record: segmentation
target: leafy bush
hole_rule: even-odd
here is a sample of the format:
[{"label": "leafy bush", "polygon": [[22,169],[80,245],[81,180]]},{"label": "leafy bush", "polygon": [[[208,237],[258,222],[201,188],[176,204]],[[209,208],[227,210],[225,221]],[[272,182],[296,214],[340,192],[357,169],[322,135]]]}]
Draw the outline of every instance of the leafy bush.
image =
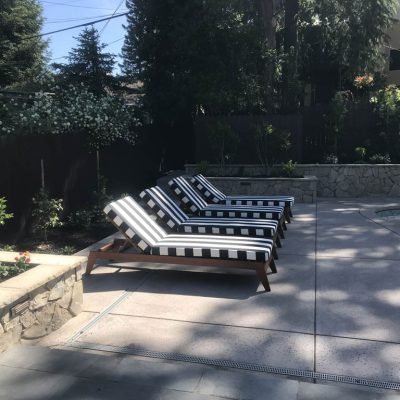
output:
[{"label": "leafy bush", "polygon": [[73,212],[69,214],[66,220],[66,225],[69,227],[78,227],[87,229],[88,228],[94,223],[96,222],[97,218],[97,214],[96,210],[81,209]]},{"label": "leafy bush", "polygon": [[4,197],[0,197],[0,226],[4,225],[6,220],[9,219],[10,219],[14,216],[13,215],[12,213],[7,213],[6,209],[7,205],[7,202],[5,198]]},{"label": "leafy bush", "polygon": [[338,162],[338,157],[334,154],[328,154],[324,156],[323,163],[330,164],[337,164]]},{"label": "leafy bush", "polygon": [[286,177],[292,177],[295,175],[295,171],[297,163],[292,161],[293,160],[289,160],[288,162],[283,164],[282,167],[282,175]]},{"label": "leafy bush", "polygon": [[33,266],[29,264],[30,262],[30,256],[29,252],[19,252],[19,256],[15,257],[15,264],[0,264],[0,280],[2,280],[10,278],[26,271]]},{"label": "leafy bush", "polygon": [[61,226],[64,224],[61,221],[61,214],[63,210],[63,203],[62,199],[57,199],[51,198],[47,190],[42,187],[39,192],[33,199],[34,208],[32,214],[34,218],[33,227],[34,231],[39,231],[42,233],[44,242],[47,242],[47,234],[49,229]]},{"label": "leafy bush", "polygon": [[389,155],[390,154],[381,154],[377,153],[377,154],[372,155],[369,159],[370,162],[374,164],[389,164],[391,163],[391,159]]},{"label": "leafy bush", "polygon": [[283,160],[285,154],[289,149],[291,145],[290,138],[290,133],[284,130],[276,128],[270,124],[264,124],[257,127],[255,131],[255,136],[256,148],[258,157],[266,172],[268,173],[273,164]]},{"label": "leafy bush", "polygon": [[215,126],[210,127],[209,130],[210,147],[214,158],[220,165],[222,171],[226,163],[230,162],[236,154],[239,143],[239,137],[237,133],[233,131],[231,127],[228,123],[224,122],[218,121]]},{"label": "leafy bush", "polygon": [[66,88],[53,87],[50,92],[38,92],[27,101],[12,99],[8,102],[3,101],[1,112],[8,117],[3,119],[0,133],[6,134],[25,133],[41,135],[42,134],[68,134],[79,133],[86,137],[87,144],[92,147],[97,149],[110,144],[117,140],[122,139],[134,144],[137,136],[132,133],[132,129],[140,124],[131,107],[127,106],[124,99],[115,95],[111,96],[106,95],[100,96],[89,92],[87,88],[82,85],[70,85]]},{"label": "leafy bush", "polygon": [[366,155],[367,151],[365,147],[357,147],[355,148],[356,158],[357,158],[356,162],[363,163],[365,162],[364,159]]}]

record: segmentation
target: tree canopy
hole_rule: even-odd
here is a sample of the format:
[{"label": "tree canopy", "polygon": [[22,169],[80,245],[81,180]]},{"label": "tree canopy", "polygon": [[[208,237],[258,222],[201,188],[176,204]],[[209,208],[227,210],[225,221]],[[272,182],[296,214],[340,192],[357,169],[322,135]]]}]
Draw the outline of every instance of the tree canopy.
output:
[{"label": "tree canopy", "polygon": [[98,31],[93,27],[83,29],[77,38],[78,45],[69,52],[68,60],[68,64],[62,64],[54,63],[53,66],[59,72],[58,77],[61,82],[68,84],[76,84],[83,83],[92,93],[99,94],[104,94],[106,88],[114,85],[115,79],[112,74],[115,62],[113,54],[104,52],[105,44],[100,43],[100,39]]},{"label": "tree canopy", "polygon": [[45,41],[39,36],[43,22],[42,10],[37,0],[1,0],[0,5],[0,88],[2,88],[26,81],[39,73],[44,64],[44,51],[47,45]]}]

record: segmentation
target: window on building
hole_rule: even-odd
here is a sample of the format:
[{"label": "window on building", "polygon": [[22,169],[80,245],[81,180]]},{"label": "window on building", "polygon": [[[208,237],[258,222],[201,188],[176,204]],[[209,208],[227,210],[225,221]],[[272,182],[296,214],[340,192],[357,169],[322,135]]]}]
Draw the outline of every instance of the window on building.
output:
[{"label": "window on building", "polygon": [[393,50],[390,50],[390,61],[389,70],[393,71],[394,70],[400,70],[400,50],[395,49],[391,49]]}]

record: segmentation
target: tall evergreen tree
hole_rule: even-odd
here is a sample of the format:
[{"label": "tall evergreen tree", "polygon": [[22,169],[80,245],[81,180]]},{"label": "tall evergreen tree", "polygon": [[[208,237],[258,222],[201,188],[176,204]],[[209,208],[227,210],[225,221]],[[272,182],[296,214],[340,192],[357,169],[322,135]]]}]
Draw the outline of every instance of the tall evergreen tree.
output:
[{"label": "tall evergreen tree", "polygon": [[42,9],[37,0],[0,0],[0,88],[23,82],[35,77],[44,65],[44,51],[47,44],[39,35],[43,24]]},{"label": "tall evergreen tree", "polygon": [[100,38],[97,30],[93,27],[90,28],[86,28],[77,36],[78,46],[69,52],[68,60],[69,64],[53,64],[54,68],[59,71],[58,77],[63,83],[76,84],[83,83],[92,93],[99,94],[104,94],[107,88],[111,87],[116,83],[115,78],[112,74],[114,65],[114,54],[102,52],[107,45],[100,43]]},{"label": "tall evergreen tree", "polygon": [[143,82],[144,92],[144,104],[158,130],[163,132],[163,136],[167,149],[166,159],[177,160],[176,165],[167,164],[172,168],[181,165],[185,158],[190,158],[189,151],[181,151],[184,145],[189,150],[191,141],[190,136],[193,126],[193,120],[198,113],[213,114],[248,113],[262,110],[266,82],[265,63],[269,56],[264,27],[261,21],[259,4],[249,0],[192,0],[188,2],[180,0],[163,1],[153,0],[127,0],[127,6],[131,12],[128,16],[127,32],[123,49],[124,62],[121,69],[131,80]]}]

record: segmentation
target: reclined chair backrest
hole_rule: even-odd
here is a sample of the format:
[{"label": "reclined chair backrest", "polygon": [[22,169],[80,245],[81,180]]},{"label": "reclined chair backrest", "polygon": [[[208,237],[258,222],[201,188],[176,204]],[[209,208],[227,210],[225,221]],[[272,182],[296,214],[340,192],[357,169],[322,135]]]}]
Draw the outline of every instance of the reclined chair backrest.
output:
[{"label": "reclined chair backrest", "polygon": [[160,187],[156,186],[151,188],[146,189],[140,193],[140,196],[147,205],[156,213],[158,217],[162,220],[172,229],[184,222],[188,220],[188,217],[168,195],[160,188]]},{"label": "reclined chair backrest", "polygon": [[194,213],[198,212],[198,211],[203,209],[209,205],[198,193],[186,180],[186,179],[181,176],[174,178],[168,182],[169,185],[174,192],[182,201],[186,206],[189,206],[190,210]]},{"label": "reclined chair backrest", "polygon": [[143,209],[132,197],[128,196],[112,202],[105,207],[104,211],[108,217],[132,243],[139,247],[142,251],[147,252],[159,241],[167,236],[167,234]]},{"label": "reclined chair backrest", "polygon": [[199,174],[192,177],[191,181],[202,194],[208,199],[213,202],[217,204],[225,200],[227,196],[217,188],[208,180],[201,174]]}]

